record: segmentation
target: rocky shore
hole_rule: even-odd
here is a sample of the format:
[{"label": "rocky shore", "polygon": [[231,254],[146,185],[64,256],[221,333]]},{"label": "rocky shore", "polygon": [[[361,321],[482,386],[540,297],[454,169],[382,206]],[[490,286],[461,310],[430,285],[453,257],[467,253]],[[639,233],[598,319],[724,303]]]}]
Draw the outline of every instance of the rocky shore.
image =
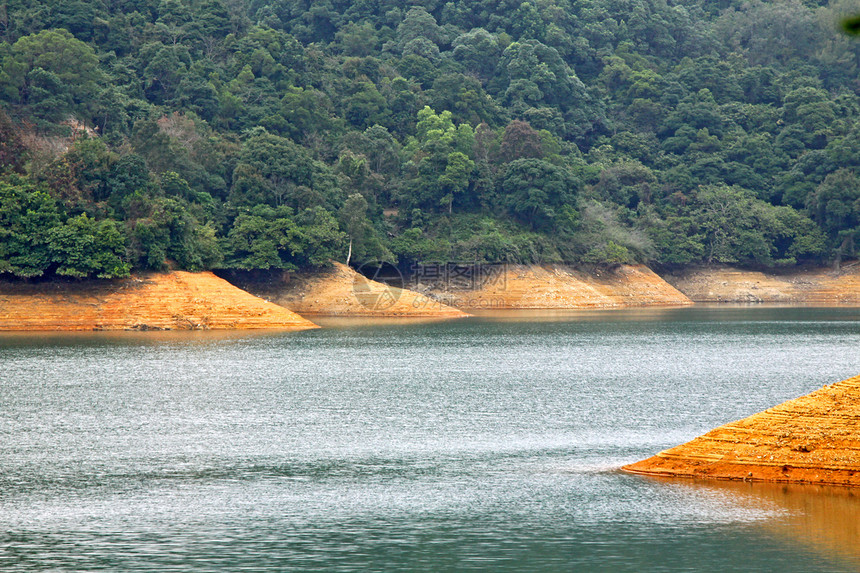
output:
[{"label": "rocky shore", "polygon": [[209,272],[194,273],[174,271],[167,273],[140,274],[124,280],[60,281],[34,282],[14,281],[0,282],[0,330],[82,331],[87,330],[180,330],[203,329],[271,329],[294,330],[317,328],[315,324],[280,306],[265,301],[239,289]]}]

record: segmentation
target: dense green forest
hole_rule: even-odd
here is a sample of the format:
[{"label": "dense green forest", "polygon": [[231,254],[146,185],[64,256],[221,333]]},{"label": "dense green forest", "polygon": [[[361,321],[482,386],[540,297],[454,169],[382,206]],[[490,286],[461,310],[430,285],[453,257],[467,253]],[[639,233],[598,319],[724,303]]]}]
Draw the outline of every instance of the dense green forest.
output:
[{"label": "dense green forest", "polygon": [[496,0],[400,2],[389,0],[0,0],[0,274],[23,276],[119,277],[135,269],[296,269],[337,260],[397,262],[404,269],[417,262],[445,261],[685,265],[715,262],[770,267],[853,258],[860,233],[860,43],[838,33],[838,22],[855,3],[808,0]]}]

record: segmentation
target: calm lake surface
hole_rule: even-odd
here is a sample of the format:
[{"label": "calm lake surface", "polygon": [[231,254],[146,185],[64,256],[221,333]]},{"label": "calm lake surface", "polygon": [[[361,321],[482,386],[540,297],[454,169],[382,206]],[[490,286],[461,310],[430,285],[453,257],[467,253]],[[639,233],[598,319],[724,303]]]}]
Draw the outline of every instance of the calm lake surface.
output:
[{"label": "calm lake surface", "polygon": [[444,322],[326,320],[327,329],[297,333],[118,333],[0,336],[0,571],[274,571],[297,570],[356,571],[860,571],[860,492],[838,489],[652,479],[620,473],[618,467],[695,437],[717,426],[860,373],[860,308],[696,308],[576,313],[515,313]]}]

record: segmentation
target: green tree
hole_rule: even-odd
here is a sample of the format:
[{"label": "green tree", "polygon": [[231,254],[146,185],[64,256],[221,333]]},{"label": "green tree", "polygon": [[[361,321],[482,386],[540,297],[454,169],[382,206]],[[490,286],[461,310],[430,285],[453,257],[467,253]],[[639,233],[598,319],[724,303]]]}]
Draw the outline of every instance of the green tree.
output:
[{"label": "green tree", "polygon": [[193,214],[187,202],[173,197],[135,197],[137,204],[132,210],[136,216],[127,222],[131,228],[129,248],[135,267],[162,270],[173,267],[196,271],[214,267],[220,264],[223,256],[216,240],[214,228],[198,220]]},{"label": "green tree", "polygon": [[348,56],[368,56],[375,52],[379,39],[373,24],[369,22],[365,22],[358,24],[350,21],[347,25],[342,27],[336,34],[336,38],[344,54]]},{"label": "green tree", "polygon": [[56,264],[55,274],[79,278],[95,277],[102,278],[119,278],[128,276],[132,266],[125,260],[126,240],[117,222],[112,220],[98,221],[88,217],[85,213],[67,220],[64,224],[51,228],[48,233],[49,247],[49,255],[52,263]]},{"label": "green tree", "polygon": [[852,170],[840,169],[826,177],[809,199],[809,209],[815,219],[822,227],[826,231],[833,236],[844,230],[860,226],[860,181]]},{"label": "green tree", "polygon": [[106,77],[99,67],[98,58],[92,47],[77,39],[65,30],[43,30],[37,33],[21,37],[7,51],[0,50],[2,72],[0,76],[0,91],[21,105],[32,107],[36,115],[56,122],[66,114],[74,112],[82,115],[81,119],[87,119],[101,85],[106,84]]},{"label": "green tree", "polygon": [[175,98],[182,81],[186,77],[191,60],[187,47],[180,45],[164,45],[159,42],[145,46],[141,50],[141,57],[145,64],[143,75],[145,82],[145,92],[149,100],[157,104],[163,104]]},{"label": "green tree", "polygon": [[333,125],[332,117],[333,111],[331,102],[323,92],[310,88],[290,87],[286,92],[280,102],[280,111],[286,122],[283,132],[297,142],[301,142],[305,136],[326,131]]},{"label": "green tree", "polygon": [[453,213],[453,205],[455,197],[462,194],[467,190],[475,168],[475,164],[468,156],[461,152],[456,151],[449,154],[446,161],[445,171],[439,178],[438,182],[444,194],[440,201],[440,204],[447,204],[449,214]]},{"label": "green tree", "polygon": [[314,165],[307,150],[288,139],[271,134],[263,130],[256,130],[243,144],[238,163],[233,175],[233,183],[229,195],[229,200],[236,205],[252,205],[264,203],[274,207],[290,204],[295,206],[300,201],[301,187],[312,191],[314,184]]},{"label": "green tree", "polygon": [[338,230],[337,222],[332,215],[320,207],[305,210],[297,214],[287,206],[276,207],[258,206],[238,216],[233,223],[223,244],[225,255],[224,267],[251,270],[277,268],[295,270],[299,268],[324,266],[339,253],[344,241],[344,234]]},{"label": "green tree", "polygon": [[486,93],[478,80],[460,73],[450,73],[438,76],[434,81],[432,87],[428,92],[428,96],[434,108],[450,110],[458,122],[467,122],[471,124],[486,122],[497,126],[506,115],[505,111]]},{"label": "green tree", "polygon": [[806,258],[822,254],[824,247],[824,237],[819,228],[790,207],[775,207],[757,199],[748,191],[739,188],[723,187],[707,187],[698,192],[693,217],[704,235],[705,262],[742,263],[755,263],[770,266],[782,264],[794,264],[798,258]]},{"label": "green tree", "polygon": [[[588,133],[601,121],[599,105],[593,101],[585,86],[556,50],[536,40],[527,40],[512,43],[504,50],[499,65],[500,72],[493,84],[498,95],[509,105],[514,116],[521,116],[534,126],[547,129],[569,137],[581,137]],[[542,114],[529,113],[530,108],[540,108],[545,107],[555,108],[563,119],[559,122],[541,122]]]},{"label": "green tree", "polygon": [[441,44],[444,34],[438,25],[436,19],[422,7],[417,7],[410,8],[402,22],[397,27],[395,38],[396,48],[402,52],[410,42],[418,40],[423,40],[435,46]]},{"label": "green tree", "polygon": [[352,255],[354,242],[361,244],[368,230],[367,212],[368,204],[366,199],[360,194],[356,193],[349,196],[340,211],[339,216],[341,227],[346,231],[349,241],[348,251],[345,264],[349,266]]},{"label": "green tree", "polygon": [[501,50],[495,37],[482,28],[475,28],[470,31],[460,35],[452,41],[453,51],[453,57],[464,65],[467,70],[486,80],[492,77],[495,72],[501,54]]},{"label": "green tree", "polygon": [[854,254],[860,233],[860,182],[854,172],[846,169],[840,169],[826,177],[809,198],[808,207],[813,217],[830,237],[830,241],[833,245],[838,265],[844,256]]},{"label": "green tree", "polygon": [[580,183],[569,170],[538,159],[519,159],[509,163],[500,181],[500,191],[505,205],[517,219],[535,229],[550,230],[556,222],[564,220],[564,208],[573,204],[580,187]]},{"label": "green tree", "polygon": [[121,213],[127,210],[127,201],[135,194],[147,195],[151,192],[151,180],[149,171],[143,158],[136,154],[130,154],[120,158],[113,166],[105,187],[107,197],[98,196],[97,199],[107,199],[108,203],[115,212]]},{"label": "green tree", "polygon": [[24,178],[13,177],[0,181],[0,273],[10,273],[19,277],[31,277],[40,276],[48,270],[52,261],[49,248],[51,229],[60,224],[61,219],[54,200],[45,192],[37,189]]},{"label": "green tree", "polygon": [[637,207],[640,202],[651,203],[657,186],[657,178],[650,169],[638,162],[621,162],[610,166],[602,171],[598,182],[593,189],[605,200],[633,209]]},{"label": "green tree", "polygon": [[451,112],[446,110],[439,114],[426,105],[418,114],[417,132],[416,137],[411,138],[404,151],[413,158],[409,165],[414,171],[414,177],[410,183],[411,195],[406,198],[408,204],[437,211],[442,209],[452,212],[454,196],[466,190],[472,177],[475,163],[470,159],[474,146],[474,130],[467,124],[455,124]]}]

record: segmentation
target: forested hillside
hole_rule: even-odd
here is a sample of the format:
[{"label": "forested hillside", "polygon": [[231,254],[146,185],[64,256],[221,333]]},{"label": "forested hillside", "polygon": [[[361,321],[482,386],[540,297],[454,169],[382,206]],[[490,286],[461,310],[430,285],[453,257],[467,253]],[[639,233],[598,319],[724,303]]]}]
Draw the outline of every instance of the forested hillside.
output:
[{"label": "forested hillside", "polygon": [[855,2],[696,0],[475,0],[469,1],[313,0],[1,0],[0,5],[0,274],[118,277],[134,269],[288,269],[323,265],[330,259],[397,261],[403,268],[420,261],[619,263],[644,262],[670,265],[720,261],[769,267],[853,258],[860,228],[860,81],[860,43],[838,33],[837,22]]}]

